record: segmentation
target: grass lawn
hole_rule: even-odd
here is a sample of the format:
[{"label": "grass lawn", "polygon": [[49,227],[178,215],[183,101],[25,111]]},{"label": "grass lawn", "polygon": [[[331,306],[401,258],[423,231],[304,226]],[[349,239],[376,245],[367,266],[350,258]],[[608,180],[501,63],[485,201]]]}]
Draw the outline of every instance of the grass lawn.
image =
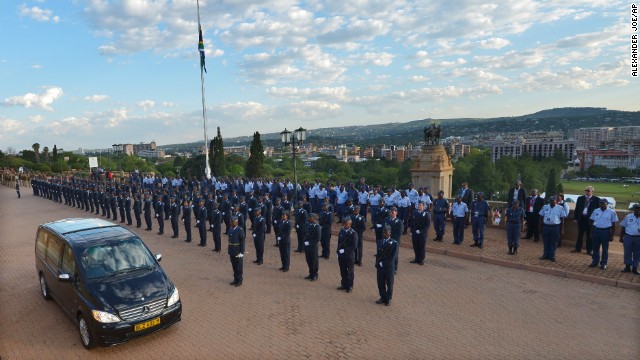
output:
[{"label": "grass lawn", "polygon": [[583,195],[585,187],[590,185],[595,188],[594,194],[597,196],[603,196],[612,197],[617,201],[616,208],[619,209],[627,209],[630,202],[640,203],[640,184],[629,184],[605,182],[572,181],[565,181],[561,181],[565,194],[572,194]]}]

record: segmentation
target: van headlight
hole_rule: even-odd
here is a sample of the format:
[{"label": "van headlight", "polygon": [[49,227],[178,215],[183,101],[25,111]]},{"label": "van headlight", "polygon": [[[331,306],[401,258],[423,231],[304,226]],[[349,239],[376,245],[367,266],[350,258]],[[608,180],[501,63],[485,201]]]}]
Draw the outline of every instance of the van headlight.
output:
[{"label": "van headlight", "polygon": [[97,310],[93,310],[92,313],[95,320],[101,323],[111,323],[120,322],[120,319],[116,316],[108,312],[99,311]]},{"label": "van headlight", "polygon": [[167,307],[171,307],[172,306],[179,301],[179,293],[176,287],[174,290],[172,294],[169,298],[167,303]]}]

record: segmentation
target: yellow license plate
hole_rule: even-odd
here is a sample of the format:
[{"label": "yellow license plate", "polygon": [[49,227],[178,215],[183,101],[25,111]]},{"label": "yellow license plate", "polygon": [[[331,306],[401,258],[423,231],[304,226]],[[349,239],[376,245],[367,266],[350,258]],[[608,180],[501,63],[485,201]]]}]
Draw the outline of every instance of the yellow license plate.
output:
[{"label": "yellow license plate", "polygon": [[160,324],[160,319],[159,317],[149,321],[135,325],[134,327],[134,331],[140,331],[145,330],[152,327]]}]

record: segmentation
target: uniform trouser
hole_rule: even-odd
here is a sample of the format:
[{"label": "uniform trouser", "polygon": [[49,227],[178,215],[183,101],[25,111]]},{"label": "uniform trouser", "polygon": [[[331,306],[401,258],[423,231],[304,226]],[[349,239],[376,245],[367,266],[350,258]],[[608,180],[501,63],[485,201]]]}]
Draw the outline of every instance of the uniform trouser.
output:
[{"label": "uniform trouser", "polygon": [[544,248],[543,257],[550,259],[555,259],[556,253],[557,244],[559,236],[560,225],[551,225],[543,224],[542,232],[543,246]]},{"label": "uniform trouser", "polygon": [[304,248],[306,261],[309,269],[309,275],[312,277],[318,277],[318,248],[317,244],[312,246],[307,246]]},{"label": "uniform trouser", "polygon": [[170,206],[165,206],[164,210],[165,220],[168,220],[169,219],[170,211]]},{"label": "uniform trouser", "polygon": [[464,234],[465,222],[466,218],[464,217],[454,217],[453,222],[453,231],[454,243],[455,243],[459,244],[463,242],[464,238]]},{"label": "uniform trouser", "polygon": [[117,221],[117,208],[114,204],[112,207],[111,205],[111,212],[113,217],[112,218],[113,221]]},{"label": "uniform trouser", "polygon": [[629,266],[638,267],[640,262],[640,235],[634,236],[629,235],[625,235],[623,239],[624,257],[624,261],[625,265]]},{"label": "uniform trouser", "polygon": [[371,222],[375,224],[374,221],[376,220],[377,214],[379,210],[379,206],[377,205],[371,205],[370,208],[371,217]]},{"label": "uniform trouser", "polygon": [[99,214],[100,210],[100,205],[98,200],[97,199],[94,203],[95,209],[95,213],[98,214]]},{"label": "uniform trouser", "polygon": [[144,219],[145,217],[145,222],[147,229],[151,230],[152,229],[152,225],[151,214],[147,213],[145,213]]},{"label": "uniform trouser", "polygon": [[263,262],[264,246],[265,239],[264,235],[257,235],[253,237],[254,241],[254,245],[256,250],[256,260],[260,262]]},{"label": "uniform trouser", "polygon": [[315,213],[318,205],[318,199],[315,197],[311,198],[310,199],[310,204],[311,208]]},{"label": "uniform trouser", "polygon": [[394,267],[394,271],[396,271],[397,273],[398,267],[399,257],[400,247],[401,241],[399,236],[397,241],[398,243],[398,248],[396,252],[395,251]]},{"label": "uniform trouser", "polygon": [[591,225],[589,220],[585,215],[578,220],[578,237],[575,248],[576,250],[580,251],[582,250],[583,236],[586,236],[586,249],[587,253],[591,253],[593,248],[591,234]]},{"label": "uniform trouser", "polygon": [[290,239],[288,240],[283,240],[279,241],[279,247],[280,257],[282,264],[282,268],[288,270],[290,265],[290,261],[291,243]]},{"label": "uniform trouser", "polygon": [[355,262],[359,264],[362,264],[363,249],[364,240],[363,242],[363,233],[364,232],[361,231],[357,232],[358,237],[357,246],[357,247],[355,251]]},{"label": "uniform trouser", "polygon": [[106,213],[107,220],[108,219],[112,218],[111,217],[111,209],[110,205],[105,205]]},{"label": "uniform trouser", "polygon": [[[611,228],[603,229],[598,228],[594,227],[591,232],[592,242],[592,264],[598,264],[598,261],[602,265],[606,265],[608,260],[608,254],[609,242],[611,238],[612,240]],[[600,246],[602,246],[602,255],[600,252]]]},{"label": "uniform trouser", "polygon": [[506,229],[508,246],[517,248],[519,245],[520,234],[521,224],[519,223],[507,223]]},{"label": "uniform trouser", "polygon": [[366,204],[362,205],[361,203],[360,208],[360,212],[359,210],[360,216],[361,214],[366,221],[367,213],[367,206]]},{"label": "uniform trouser", "polygon": [[214,225],[213,233],[214,245],[214,250],[221,250],[221,224],[216,224],[218,225]]},{"label": "uniform trouser", "polygon": [[128,226],[132,224],[132,220],[131,211],[126,209],[125,208],[125,213]]},{"label": "uniform trouser", "polygon": [[345,212],[345,204],[338,204],[337,207],[338,222],[341,223],[343,217]]},{"label": "uniform trouser", "polygon": [[233,271],[233,274],[234,282],[242,282],[243,280],[243,258],[239,258],[235,256],[230,255],[230,259]]},{"label": "uniform trouser", "polygon": [[380,298],[384,301],[389,302],[392,298],[393,292],[394,274],[394,270],[391,266],[387,268],[377,268],[377,282]]},{"label": "uniform trouser", "polygon": [[484,233],[486,225],[485,223],[486,217],[482,216],[475,217],[474,215],[472,222],[472,228],[473,238],[474,242],[475,242],[480,245],[483,245],[484,235]]},{"label": "uniform trouser", "polygon": [[398,214],[398,218],[403,221],[403,232],[407,231],[409,223],[409,208],[407,207],[400,207],[399,210]]},{"label": "uniform trouser", "polygon": [[19,198],[21,198],[21,195],[19,190],[17,190],[18,199]]},{"label": "uniform trouser", "polygon": [[348,255],[346,254],[338,254],[338,260],[340,269],[341,279],[341,286],[349,289],[353,287],[354,281],[354,264],[355,260],[353,254]]},{"label": "uniform trouser", "polygon": [[266,234],[270,234],[271,233],[272,223],[272,217],[271,213],[269,213],[265,216]]},{"label": "uniform trouser", "polygon": [[412,231],[412,243],[415,257],[415,261],[420,262],[424,262],[426,250],[427,234],[427,229],[420,230],[420,234],[416,234],[415,231]]},{"label": "uniform trouser", "polygon": [[325,226],[322,228],[321,237],[321,244],[322,250],[321,252],[323,257],[328,257],[330,254],[330,249],[331,229],[331,225],[327,225],[329,226]]},{"label": "uniform trouser", "polygon": [[191,240],[192,242],[191,223],[192,222],[183,220],[186,234],[187,236],[186,241],[190,242]]},{"label": "uniform trouser", "polygon": [[93,201],[89,200],[90,209],[90,213],[91,211],[93,214],[94,210],[95,210]]},{"label": "uniform trouser", "polygon": [[136,211],[134,211],[134,216],[136,220],[136,226],[139,227],[141,226],[141,216],[140,212]]},{"label": "uniform trouser", "polygon": [[124,223],[125,221],[125,209],[121,207],[119,210],[120,216],[121,221],[119,222]]},{"label": "uniform trouser", "polygon": [[535,241],[539,240],[539,235],[540,237],[539,230],[539,215],[535,213],[530,213],[526,212],[527,229],[526,238],[529,238],[533,237]]},{"label": "uniform trouser", "polygon": [[446,214],[444,213],[434,213],[434,229],[436,233],[436,238],[441,240],[443,238],[446,226]]},{"label": "uniform trouser", "polygon": [[173,217],[169,220],[171,220],[171,225],[173,233],[174,234],[172,235],[177,237],[179,234],[178,219]]},{"label": "uniform trouser", "polygon": [[207,240],[206,235],[206,226],[205,222],[202,222],[197,225],[198,227],[200,239],[200,244],[202,245],[206,245]]},{"label": "uniform trouser", "polygon": [[159,233],[162,234],[164,233],[164,217],[163,219],[162,214],[158,214],[157,219],[159,227]]},{"label": "uniform trouser", "polygon": [[224,217],[223,219],[225,226],[225,234],[229,234],[228,233],[230,226],[230,218],[228,217]]},{"label": "uniform trouser", "polygon": [[296,229],[296,233],[298,242],[297,251],[303,251],[304,249],[304,239],[306,235],[305,231],[303,229],[297,228]]},{"label": "uniform trouser", "polygon": [[375,224],[375,230],[376,241],[381,240],[383,236],[383,224]]}]

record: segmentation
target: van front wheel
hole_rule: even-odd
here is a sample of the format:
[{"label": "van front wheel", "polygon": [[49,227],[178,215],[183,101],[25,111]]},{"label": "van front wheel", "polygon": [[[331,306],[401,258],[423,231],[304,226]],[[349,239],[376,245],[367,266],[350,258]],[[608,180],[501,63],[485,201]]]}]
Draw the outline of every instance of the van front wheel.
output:
[{"label": "van front wheel", "polygon": [[78,318],[78,328],[81,339],[83,345],[86,349],[90,349],[95,346],[93,335],[87,322],[83,314],[80,314]]},{"label": "van front wheel", "polygon": [[48,300],[51,298],[48,287],[46,284],[44,277],[41,273],[39,276],[39,278],[40,288],[42,297],[46,300]]}]

